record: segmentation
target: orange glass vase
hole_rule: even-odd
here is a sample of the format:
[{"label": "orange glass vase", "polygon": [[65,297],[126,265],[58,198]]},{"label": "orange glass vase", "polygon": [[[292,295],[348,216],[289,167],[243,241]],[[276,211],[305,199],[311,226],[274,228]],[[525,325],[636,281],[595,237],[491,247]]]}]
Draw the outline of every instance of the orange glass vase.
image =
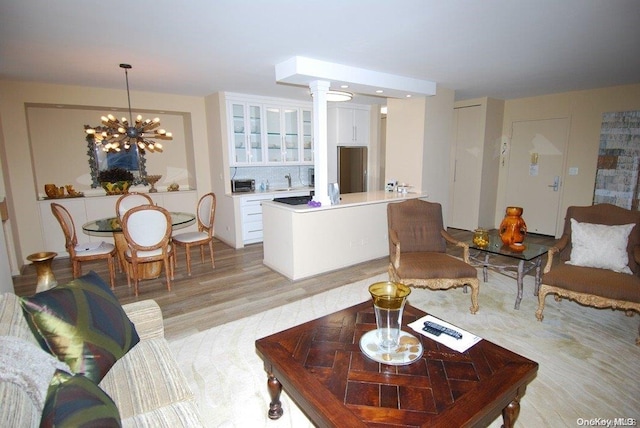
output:
[{"label": "orange glass vase", "polygon": [[510,248],[516,250],[523,250],[524,248],[523,242],[527,232],[527,227],[523,217],[522,219],[523,208],[519,207],[506,207],[506,214],[500,225],[499,234],[502,242]]}]

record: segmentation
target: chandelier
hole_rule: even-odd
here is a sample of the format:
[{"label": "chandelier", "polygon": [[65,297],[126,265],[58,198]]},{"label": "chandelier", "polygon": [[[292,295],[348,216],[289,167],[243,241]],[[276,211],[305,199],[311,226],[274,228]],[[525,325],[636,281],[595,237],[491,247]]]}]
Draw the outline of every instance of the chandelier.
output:
[{"label": "chandelier", "polygon": [[93,138],[95,144],[101,146],[103,151],[108,152],[118,152],[123,149],[127,151],[133,146],[137,146],[142,151],[148,150],[151,152],[162,152],[162,144],[154,139],[165,140],[172,140],[172,133],[162,129],[157,129],[160,125],[160,118],[142,120],[142,116],[138,115],[133,123],[128,77],[128,70],[133,67],[127,63],[118,65],[125,70],[129,115],[129,120],[123,116],[121,120],[119,120],[111,114],[101,117],[102,126],[92,127],[85,125],[85,131],[89,136]]}]

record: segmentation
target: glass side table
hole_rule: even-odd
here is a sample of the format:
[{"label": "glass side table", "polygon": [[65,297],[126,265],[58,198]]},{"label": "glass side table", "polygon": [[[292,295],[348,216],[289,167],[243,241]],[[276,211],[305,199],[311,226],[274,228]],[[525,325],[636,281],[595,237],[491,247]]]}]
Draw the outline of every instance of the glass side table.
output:
[{"label": "glass side table", "polygon": [[[519,309],[521,300],[523,295],[523,279],[526,274],[535,268],[535,286],[534,295],[538,295],[538,291],[541,281],[541,268],[542,256],[548,252],[550,246],[526,242],[526,237],[523,251],[516,251],[503,244],[497,231],[492,229],[488,234],[489,241],[487,245],[481,246],[473,242],[473,240],[467,242],[470,250],[470,258],[475,264],[483,267],[483,279],[486,283],[488,279],[488,268],[517,280],[517,294],[514,309]],[[492,255],[503,256],[506,261],[513,261],[515,264],[507,264],[491,263],[490,259]]]}]

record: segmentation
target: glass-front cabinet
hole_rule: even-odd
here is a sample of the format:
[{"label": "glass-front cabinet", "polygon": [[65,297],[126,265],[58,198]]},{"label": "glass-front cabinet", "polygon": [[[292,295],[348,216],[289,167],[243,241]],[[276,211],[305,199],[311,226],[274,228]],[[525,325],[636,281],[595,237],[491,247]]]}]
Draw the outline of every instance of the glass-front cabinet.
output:
[{"label": "glass-front cabinet", "polygon": [[256,97],[255,101],[240,99],[227,98],[227,108],[231,166],[262,165],[268,166],[290,164],[313,164],[313,154],[312,111],[310,107],[305,107],[301,104],[291,103],[287,100],[282,100]]},{"label": "glass-front cabinet", "polygon": [[262,109],[260,105],[230,102],[228,106],[230,112],[231,128],[231,160],[233,164],[254,164],[263,162],[262,115]]},{"label": "glass-front cabinet", "polygon": [[267,150],[267,164],[300,162],[300,138],[299,115],[299,108],[269,106],[265,106],[266,116]]},{"label": "glass-front cabinet", "polygon": [[302,109],[302,146],[302,161],[306,163],[313,163],[314,159],[313,154],[314,154],[313,145],[313,127],[312,129],[313,118],[312,111],[307,109]]}]

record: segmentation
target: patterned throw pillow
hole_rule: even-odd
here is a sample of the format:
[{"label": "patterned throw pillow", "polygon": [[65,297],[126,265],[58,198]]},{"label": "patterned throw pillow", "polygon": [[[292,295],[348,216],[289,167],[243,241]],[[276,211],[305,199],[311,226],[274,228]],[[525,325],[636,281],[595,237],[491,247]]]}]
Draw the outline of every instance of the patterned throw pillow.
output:
[{"label": "patterned throw pillow", "polygon": [[99,427],[104,428],[121,427],[121,421],[119,411],[111,398],[92,381],[81,375],[72,375],[60,370],[56,370],[47,392],[47,396],[41,419],[40,428],[52,427],[61,428],[71,427],[75,428],[84,427]]},{"label": "patterned throw pillow", "polygon": [[21,297],[21,303],[25,317],[35,335],[40,337],[40,343],[45,342],[43,348],[51,353],[67,364],[74,373],[85,375],[96,383],[100,382],[116,361],[127,353],[140,339],[134,327],[109,287],[94,271],[91,272],[64,285],[60,285],[30,297]]}]

